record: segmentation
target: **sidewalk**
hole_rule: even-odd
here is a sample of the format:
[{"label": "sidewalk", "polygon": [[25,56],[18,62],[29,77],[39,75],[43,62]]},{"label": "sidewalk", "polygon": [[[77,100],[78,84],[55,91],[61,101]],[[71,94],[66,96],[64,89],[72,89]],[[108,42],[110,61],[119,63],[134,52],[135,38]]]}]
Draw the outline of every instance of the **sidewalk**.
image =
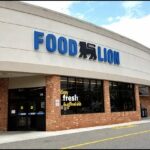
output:
[{"label": "sidewalk", "polygon": [[27,140],[34,139],[49,137],[54,136],[68,134],[76,133],[81,132],[96,130],[99,129],[97,130],[103,129],[116,127],[128,125],[139,124],[148,123],[150,122],[150,118],[146,118],[140,121],[137,121],[125,123],[116,124],[110,125],[100,126],[84,128],[73,129],[58,131],[46,131],[48,132],[44,131],[14,131],[4,132],[0,132],[0,144],[14,142]]}]

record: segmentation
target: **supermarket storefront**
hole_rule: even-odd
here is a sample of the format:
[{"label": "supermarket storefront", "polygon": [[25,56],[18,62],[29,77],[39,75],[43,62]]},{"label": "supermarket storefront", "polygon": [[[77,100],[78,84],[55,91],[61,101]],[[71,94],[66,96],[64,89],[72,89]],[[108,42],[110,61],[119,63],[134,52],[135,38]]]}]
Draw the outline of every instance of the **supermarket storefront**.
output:
[{"label": "supermarket storefront", "polygon": [[[48,10],[47,11],[35,6],[25,4],[21,2],[7,2],[0,2],[0,34],[1,32],[0,45],[0,106],[0,130],[5,131],[9,130],[14,131],[19,130],[34,130],[51,131],[94,126],[133,121],[141,119],[141,105],[144,107],[149,105],[147,101],[148,96],[139,95],[140,85],[150,86],[150,49],[136,42],[104,29],[62,14]],[[149,106],[147,108],[149,114]]]},{"label": "supermarket storefront", "polygon": [[[45,89],[45,87],[33,87],[9,89],[8,94],[8,130],[11,131],[22,130],[26,131],[31,130],[46,130],[46,116],[51,115],[50,119],[55,122],[55,126],[49,125],[54,128],[59,127],[65,128],[71,124],[73,127],[82,127],[79,122],[84,125],[87,121],[94,125],[109,124],[114,120],[115,121],[111,123],[115,123],[124,122],[140,118],[139,113],[137,113],[137,105],[139,101],[136,96],[137,92],[135,84],[111,81],[106,81],[94,79],[76,77],[60,76],[62,77],[56,76],[52,79],[57,79],[57,87],[53,87]],[[49,106],[49,102],[45,103],[51,96],[58,97],[57,99],[50,103],[51,108],[48,112],[46,105]],[[69,123],[64,124],[67,119]],[[56,89],[58,93],[55,93],[54,89]],[[132,117],[132,114],[137,115]],[[47,97],[44,96],[46,92]],[[92,117],[95,116],[95,119]],[[70,121],[68,120],[70,117]]]}]

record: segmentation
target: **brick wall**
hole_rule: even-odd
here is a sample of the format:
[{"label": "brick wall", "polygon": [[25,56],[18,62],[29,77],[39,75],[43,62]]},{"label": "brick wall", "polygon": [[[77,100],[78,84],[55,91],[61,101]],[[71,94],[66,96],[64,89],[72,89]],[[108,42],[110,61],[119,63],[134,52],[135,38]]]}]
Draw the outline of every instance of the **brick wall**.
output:
[{"label": "brick wall", "polygon": [[8,114],[7,115],[8,111],[8,79],[0,79],[0,131],[5,131],[7,130],[7,126]]},{"label": "brick wall", "polygon": [[139,85],[136,84],[135,87],[135,93],[136,107],[136,113],[138,117],[137,116],[138,120],[141,120],[141,114],[140,103],[139,90]]},{"label": "brick wall", "polygon": [[56,107],[55,104],[55,100],[60,100],[60,77],[56,76],[50,76],[46,77],[46,130],[52,130],[54,127],[56,131],[58,128],[59,130],[60,122],[61,124],[60,119],[61,115],[60,114],[60,107]]},{"label": "brick wall", "polygon": [[[150,96],[140,96],[140,100],[141,106],[147,109],[148,113],[148,117],[150,117]],[[149,91],[150,93],[150,89],[149,87]]]},{"label": "brick wall", "polygon": [[116,123],[121,123],[126,122],[139,120],[141,119],[140,114],[140,110],[139,106],[140,106],[139,98],[138,85],[135,85],[136,108],[136,111],[124,112],[111,113],[110,107],[109,88],[109,81],[104,81],[104,91],[105,109],[105,113],[97,113],[87,114],[65,115],[61,115],[61,107],[59,106],[55,106],[55,101],[59,99],[60,101],[60,77],[55,75],[53,76],[48,76],[46,79],[46,130],[48,131],[57,130],[61,130],[75,128],[87,127],[103,125],[111,124]]}]

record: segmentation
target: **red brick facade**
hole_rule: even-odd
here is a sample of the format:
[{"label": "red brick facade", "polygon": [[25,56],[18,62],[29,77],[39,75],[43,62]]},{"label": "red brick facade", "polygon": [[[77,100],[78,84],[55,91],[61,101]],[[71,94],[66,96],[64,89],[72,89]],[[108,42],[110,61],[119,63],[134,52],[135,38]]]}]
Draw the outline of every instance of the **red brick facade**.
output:
[{"label": "red brick facade", "polygon": [[56,76],[50,76],[46,78],[46,130],[53,130],[54,126],[55,128],[55,130],[59,130],[59,127],[61,123],[60,120],[61,115],[60,112],[60,107],[56,107],[55,104],[55,100],[60,100],[60,77]]},{"label": "red brick facade", "polygon": [[[130,112],[123,112],[111,113],[110,106],[109,85],[109,81],[104,81],[103,87],[104,89],[105,112],[106,113],[101,113],[83,114],[65,115],[61,115],[60,91],[60,77],[56,75],[52,75],[54,76],[47,76],[46,79],[46,130],[49,131],[61,130],[75,128],[87,127],[103,125],[126,122],[137,120],[141,120],[140,113],[140,105],[139,96],[138,85],[135,85],[136,106],[136,111]],[[7,125],[8,117],[7,119],[8,113],[8,79],[0,79],[0,131],[6,131],[7,129]]]},{"label": "red brick facade", "polygon": [[[148,113],[148,118],[150,115],[150,96],[140,96],[140,100],[141,106],[147,109]],[[150,87],[149,89],[149,94],[150,92]]]},{"label": "red brick facade", "polygon": [[46,79],[46,130],[48,131],[57,130],[61,130],[75,128],[88,127],[102,125],[117,123],[121,123],[126,122],[139,120],[141,119],[140,112],[140,105],[139,96],[138,85],[135,85],[136,108],[136,111],[124,112],[111,113],[110,107],[109,88],[109,81],[104,81],[104,91],[105,109],[105,113],[84,114],[68,115],[61,115],[61,104],[58,106],[55,105],[56,101],[59,100],[60,102],[60,77],[58,76],[48,76]]},{"label": "red brick facade", "polygon": [[8,79],[0,79],[0,131],[7,131],[7,126],[8,116],[7,112],[8,114]]}]

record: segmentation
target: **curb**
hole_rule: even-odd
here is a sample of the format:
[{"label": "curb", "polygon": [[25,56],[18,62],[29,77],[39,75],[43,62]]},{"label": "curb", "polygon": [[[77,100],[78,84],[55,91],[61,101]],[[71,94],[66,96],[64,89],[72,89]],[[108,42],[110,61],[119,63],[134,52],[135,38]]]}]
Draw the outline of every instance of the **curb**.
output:
[{"label": "curb", "polygon": [[57,131],[45,131],[47,132],[43,131],[39,132],[39,131],[22,132],[18,131],[20,132],[14,131],[4,132],[0,132],[0,144],[15,142],[17,142],[27,140],[32,140],[36,139],[49,137],[62,135],[69,134],[84,132],[88,131],[99,130],[110,128],[119,127],[129,125],[135,125],[139,124],[150,123],[150,118],[148,121],[148,119],[146,120],[136,121],[125,123],[114,124],[110,125],[100,126],[91,127],[83,128],[73,129]]}]

